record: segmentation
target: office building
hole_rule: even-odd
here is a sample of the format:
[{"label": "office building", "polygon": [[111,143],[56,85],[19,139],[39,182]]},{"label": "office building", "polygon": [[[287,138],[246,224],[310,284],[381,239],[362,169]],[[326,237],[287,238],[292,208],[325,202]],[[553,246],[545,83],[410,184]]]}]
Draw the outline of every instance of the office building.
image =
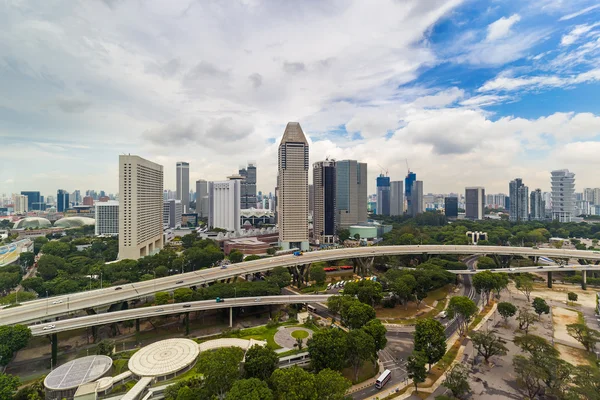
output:
[{"label": "office building", "polygon": [[456,197],[445,197],[444,201],[444,205],[445,215],[448,219],[456,219],[458,216],[458,198]]},{"label": "office building", "polygon": [[[584,201],[588,201],[591,205],[600,205],[600,188],[585,188],[583,194],[583,199]],[[23,191],[22,194],[26,194]]]},{"label": "office building", "polygon": [[500,208],[504,209],[505,208],[506,196],[505,194],[500,193],[498,194],[487,194],[486,197],[486,207],[490,209],[496,209]]},{"label": "office building", "polygon": [[303,250],[309,250],[309,237],[308,214],[309,209],[308,194],[309,145],[299,123],[295,122],[289,122],[286,127],[279,147],[278,158],[277,211],[277,221],[279,229],[279,237],[280,247],[285,250],[296,248]]},{"label": "office building", "polygon": [[95,205],[95,235],[118,235],[119,231],[119,201],[114,201],[100,202]]},{"label": "office building", "polygon": [[26,214],[28,211],[28,196],[24,195],[19,195],[15,194],[12,196],[13,206],[13,212],[16,214]]},{"label": "office building", "polygon": [[27,210],[30,211],[38,210],[42,210],[42,206],[41,206],[43,202],[40,198],[41,198],[40,193],[39,191],[21,191],[21,195],[27,196]]},{"label": "office building", "polygon": [[69,194],[66,190],[60,189],[57,192],[57,212],[63,212],[69,209],[70,207],[69,198]]},{"label": "office building", "polygon": [[314,202],[313,225],[313,237],[318,244],[331,244],[335,242],[336,226],[336,162],[332,160],[325,160],[313,164],[313,180]]},{"label": "office building", "polygon": [[529,218],[529,194],[528,187],[524,185],[521,178],[517,178],[509,183],[509,221],[516,222],[527,221]]},{"label": "office building", "polygon": [[410,207],[408,211],[409,216],[414,217],[418,215],[423,213],[424,209],[423,205],[423,181],[416,180],[412,182],[412,187],[410,191]]},{"label": "office building", "polygon": [[313,216],[314,214],[314,185],[310,184],[312,185],[309,185],[309,215]]},{"label": "office building", "polygon": [[247,168],[239,168],[239,173],[243,178],[241,185],[241,208],[244,209],[255,208],[257,203],[256,185],[257,179],[257,171],[256,166],[252,163],[248,163]]},{"label": "office building", "polygon": [[92,206],[94,205],[94,199],[90,196],[84,196],[83,199],[83,205]]},{"label": "office building", "polygon": [[416,181],[416,173],[412,172],[409,170],[407,175],[405,178],[405,186],[404,184],[405,192],[405,196],[407,204],[407,211],[409,214],[412,212],[411,205],[412,198],[411,197],[411,193],[414,181]]},{"label": "office building", "polygon": [[119,214],[119,259],[136,259],[158,252],[163,246],[163,230],[162,226],[163,214],[163,166],[134,155],[119,155],[119,203],[120,207]]},{"label": "office building", "polygon": [[352,225],[362,224],[367,222],[368,201],[367,182],[367,164],[359,162],[355,160],[342,160],[336,162],[336,201],[337,213],[336,222],[338,225],[338,229],[349,229]]},{"label": "office building", "polygon": [[208,201],[208,181],[200,179],[196,181],[196,211],[199,218],[208,218],[208,208],[209,210]]},{"label": "office building", "polygon": [[240,208],[241,198],[241,182],[243,178],[238,175],[229,177],[227,181],[208,182],[208,225],[212,228],[218,228],[233,232],[239,232],[241,228]]},{"label": "office building", "polygon": [[75,190],[71,195],[71,196],[70,200],[72,201],[74,205],[79,205],[82,203],[82,199],[80,190]]},{"label": "office building", "polygon": [[376,209],[378,215],[390,216],[390,178],[381,174],[377,178],[377,204]]},{"label": "office building", "polygon": [[176,163],[176,199],[181,201],[183,208],[184,212],[188,213],[189,209],[189,194],[190,190],[189,187],[189,163],[180,161]]},{"label": "office building", "polygon": [[566,169],[561,170],[556,170],[551,172],[552,208],[552,219],[561,222],[571,222],[572,219],[575,213],[575,174]]},{"label": "office building", "polygon": [[390,185],[390,216],[398,216],[403,215],[404,211],[404,192],[403,181],[392,181]]},{"label": "office building", "polygon": [[485,198],[485,189],[482,187],[469,187],[465,189],[465,218],[475,220],[481,220],[484,218]]},{"label": "office building", "polygon": [[167,201],[163,203],[163,225],[172,228],[179,228],[182,226],[182,222],[183,206],[181,201],[172,199]]},{"label": "office building", "polygon": [[535,221],[545,220],[545,204],[541,190],[542,189],[537,189],[532,191],[530,195],[530,220]]}]

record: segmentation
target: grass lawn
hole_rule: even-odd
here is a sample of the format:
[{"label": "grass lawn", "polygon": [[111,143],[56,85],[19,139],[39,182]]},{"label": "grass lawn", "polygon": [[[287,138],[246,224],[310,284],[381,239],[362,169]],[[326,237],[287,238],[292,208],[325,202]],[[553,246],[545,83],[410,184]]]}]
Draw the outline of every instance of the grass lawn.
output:
[{"label": "grass lawn", "polygon": [[[420,318],[432,317],[440,313],[445,307],[446,299],[450,290],[452,285],[448,285],[434,290],[428,293],[428,295],[423,301],[418,310],[415,302],[409,302],[406,310],[404,305],[398,305],[394,308],[377,308],[376,311],[377,318],[384,320],[383,322],[392,323],[407,324],[414,323],[417,316]],[[437,302],[436,306],[432,309],[427,307],[431,307],[436,300]]]},{"label": "grass lawn", "polygon": [[370,362],[366,362],[360,367],[358,375],[358,380],[354,382],[354,371],[352,367],[344,368],[341,372],[343,376],[349,380],[354,384],[357,384],[365,381],[373,377],[377,374],[378,370],[377,365]]},{"label": "grass lawn", "polygon": [[297,339],[304,339],[308,337],[309,336],[308,332],[307,332],[303,330],[296,330],[291,333],[291,336]]},{"label": "grass lawn", "polygon": [[274,340],[274,336],[278,329],[280,325],[272,327],[262,326],[258,327],[245,329],[240,331],[236,333],[232,333],[229,337],[234,337],[242,339],[248,339],[263,340],[267,341],[267,346],[274,350],[281,348]]}]

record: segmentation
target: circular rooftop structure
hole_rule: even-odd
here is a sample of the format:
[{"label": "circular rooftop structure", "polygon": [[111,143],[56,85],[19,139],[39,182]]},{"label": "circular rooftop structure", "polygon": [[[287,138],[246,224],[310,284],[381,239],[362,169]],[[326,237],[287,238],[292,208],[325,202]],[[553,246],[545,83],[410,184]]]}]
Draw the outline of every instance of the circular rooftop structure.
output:
[{"label": "circular rooftop structure", "polygon": [[15,223],[13,229],[23,229],[32,228],[37,229],[46,228],[50,228],[52,224],[48,219],[39,217],[27,217],[20,220]]},{"label": "circular rooftop structure", "polygon": [[56,221],[54,224],[55,227],[66,228],[76,228],[88,225],[95,225],[95,219],[87,217],[79,217],[76,216],[72,217],[64,217]]},{"label": "circular rooftop structure", "polygon": [[154,377],[158,380],[169,379],[190,369],[195,363],[200,351],[197,343],[188,339],[168,339],[151,344],[141,349],[130,358],[128,365],[129,370],[134,374],[140,377]]},{"label": "circular rooftop structure", "polygon": [[71,391],[75,391],[82,384],[92,382],[102,377],[110,371],[113,363],[111,358],[103,355],[96,355],[92,356],[88,356],[76,359],[62,365],[50,372],[46,377],[44,381],[44,385],[48,391],[62,392],[58,398],[67,397],[64,393]]}]

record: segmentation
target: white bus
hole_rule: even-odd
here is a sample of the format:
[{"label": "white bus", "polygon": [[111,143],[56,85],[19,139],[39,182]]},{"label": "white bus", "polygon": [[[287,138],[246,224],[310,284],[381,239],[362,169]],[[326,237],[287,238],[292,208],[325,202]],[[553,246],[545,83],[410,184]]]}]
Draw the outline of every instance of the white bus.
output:
[{"label": "white bus", "polygon": [[307,304],[307,311],[314,313],[316,313],[316,308],[313,306],[309,304]]},{"label": "white bus", "polygon": [[377,378],[375,385],[376,388],[379,389],[383,388],[384,385],[390,380],[391,376],[391,371],[387,369]]}]

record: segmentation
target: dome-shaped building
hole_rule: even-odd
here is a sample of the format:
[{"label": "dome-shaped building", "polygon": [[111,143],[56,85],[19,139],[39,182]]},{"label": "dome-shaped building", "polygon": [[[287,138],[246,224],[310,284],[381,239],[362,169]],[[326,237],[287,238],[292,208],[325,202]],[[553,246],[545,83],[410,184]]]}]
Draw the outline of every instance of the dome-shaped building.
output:
[{"label": "dome-shaped building", "polygon": [[39,217],[27,217],[18,221],[14,224],[13,229],[26,229],[30,228],[35,229],[39,229],[50,228],[52,224],[48,219]]},{"label": "dome-shaped building", "polygon": [[54,226],[60,228],[76,228],[88,225],[95,225],[95,219],[87,217],[82,217],[75,216],[71,217],[65,217],[58,220],[54,223]]}]

